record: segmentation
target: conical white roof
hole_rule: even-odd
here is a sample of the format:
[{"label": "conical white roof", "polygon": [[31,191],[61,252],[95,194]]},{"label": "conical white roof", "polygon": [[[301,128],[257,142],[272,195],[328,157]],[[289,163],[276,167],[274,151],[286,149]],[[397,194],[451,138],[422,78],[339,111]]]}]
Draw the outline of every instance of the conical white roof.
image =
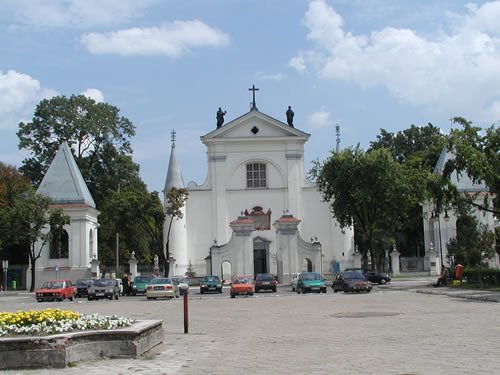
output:
[{"label": "conical white roof", "polygon": [[175,151],[175,145],[171,149],[169,164],[167,175],[165,183],[164,192],[174,187],[177,188],[184,188],[184,185],[181,173],[180,168],[177,161]]},{"label": "conical white roof", "polygon": [[36,193],[51,197],[54,204],[85,204],[95,209],[95,203],[76,163],[67,142],[63,142],[60,146],[39,187]]}]

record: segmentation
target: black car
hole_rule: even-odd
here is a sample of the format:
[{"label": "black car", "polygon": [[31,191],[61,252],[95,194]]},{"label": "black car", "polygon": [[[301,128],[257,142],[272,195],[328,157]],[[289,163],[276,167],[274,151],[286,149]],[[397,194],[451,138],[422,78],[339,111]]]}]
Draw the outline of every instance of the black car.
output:
[{"label": "black car", "polygon": [[256,275],[254,287],[255,289],[255,293],[257,293],[263,290],[269,290],[273,292],[277,292],[277,281],[275,277],[271,274],[265,273],[260,273]]},{"label": "black car", "polygon": [[391,275],[387,273],[381,273],[373,271],[369,271],[365,273],[365,276],[370,282],[375,283],[382,284],[390,283],[391,279]]},{"label": "black car", "polygon": [[89,301],[94,300],[102,299],[106,298],[110,300],[114,299],[117,300],[119,299],[120,291],[118,280],[112,279],[95,279],[92,286],[88,289],[88,297],[87,297]]},{"label": "black car", "polygon": [[78,279],[76,283],[76,297],[87,297],[88,295],[88,290],[93,284],[93,279]]},{"label": "black car", "polygon": [[360,292],[365,292],[369,293],[372,289],[372,285],[371,284],[362,273],[354,271],[346,271],[338,273],[332,283],[332,288],[335,294],[339,291],[343,291],[344,293],[353,292],[359,293]]}]

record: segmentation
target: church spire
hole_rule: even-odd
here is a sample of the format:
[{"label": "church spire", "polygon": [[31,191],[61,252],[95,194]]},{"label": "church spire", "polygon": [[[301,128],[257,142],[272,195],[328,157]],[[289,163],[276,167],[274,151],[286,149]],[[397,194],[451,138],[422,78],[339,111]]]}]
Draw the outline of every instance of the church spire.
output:
[{"label": "church spire", "polygon": [[175,130],[172,130],[171,135],[171,151],[167,175],[165,183],[164,192],[165,192],[174,187],[177,188],[184,188],[184,184],[182,178],[181,172],[176,158],[175,149],[176,134]]},{"label": "church spire", "polygon": [[339,153],[340,151],[340,128],[339,124],[336,124],[335,128],[336,130],[336,153]]}]

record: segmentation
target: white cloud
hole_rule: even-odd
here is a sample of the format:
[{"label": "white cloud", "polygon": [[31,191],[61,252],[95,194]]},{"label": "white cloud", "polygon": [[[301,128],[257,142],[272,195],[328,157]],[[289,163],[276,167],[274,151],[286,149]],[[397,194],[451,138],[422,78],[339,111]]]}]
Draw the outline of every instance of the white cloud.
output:
[{"label": "white cloud", "polygon": [[20,121],[26,121],[26,119],[31,118],[37,103],[42,99],[49,98],[58,94],[54,90],[41,88],[39,81],[26,74],[20,73],[13,70],[10,70],[5,74],[0,71],[0,128],[13,128],[17,126]]},{"label": "white cloud", "polygon": [[306,125],[309,127],[314,129],[323,128],[327,126],[332,125],[331,114],[327,111],[323,109],[319,111],[311,114],[306,118]]},{"label": "white cloud", "polygon": [[73,27],[82,28],[103,25],[107,26],[125,22],[140,15],[143,9],[149,6],[153,2],[149,0],[138,1],[134,0],[53,0],[49,1],[41,0],[4,0],[2,4],[3,11],[8,14],[12,14],[12,18],[18,23],[39,27],[53,28],[58,27]]},{"label": "white cloud", "polygon": [[467,14],[463,17],[449,16],[455,22],[453,32],[447,33],[438,29],[434,38],[423,36],[412,30],[388,27],[370,34],[356,36],[344,30],[341,16],[323,0],[312,0],[304,19],[304,24],[310,30],[307,36],[314,46],[308,51],[300,51],[288,64],[301,72],[307,70],[315,71],[321,78],[351,81],[361,87],[384,86],[395,96],[408,103],[446,114],[471,116],[475,120],[487,120],[496,121],[500,116],[498,111],[500,100],[500,25],[500,1],[486,3],[479,7],[469,6]]},{"label": "white cloud", "polygon": [[91,53],[98,54],[139,55],[164,55],[173,58],[179,57],[189,52],[192,48],[205,46],[218,47],[226,46],[229,42],[229,36],[217,29],[211,27],[198,20],[190,21],[176,21],[170,24],[165,24],[160,27],[144,28],[134,28],[122,30],[114,32],[100,33],[89,33],[82,36],[81,41],[88,49]]},{"label": "white cloud", "polygon": [[94,88],[89,88],[81,93],[81,95],[83,95],[89,98],[94,99],[97,103],[101,103],[104,102],[104,97],[103,93],[99,90]]}]

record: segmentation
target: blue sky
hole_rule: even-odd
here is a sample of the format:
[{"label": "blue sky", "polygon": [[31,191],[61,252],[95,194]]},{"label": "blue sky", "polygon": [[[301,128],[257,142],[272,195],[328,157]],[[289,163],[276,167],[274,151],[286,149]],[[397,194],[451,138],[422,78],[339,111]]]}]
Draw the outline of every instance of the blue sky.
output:
[{"label": "blue sky", "polygon": [[335,124],[340,124],[342,148],[358,144],[366,148],[382,128],[391,131],[403,130],[412,124],[424,125],[430,122],[448,133],[452,116],[462,116],[485,128],[500,120],[500,1],[425,0],[419,1],[395,0],[184,0],[0,0],[0,161],[18,166],[26,155],[18,150],[17,128],[19,121],[30,121],[37,103],[42,99],[57,95],[84,94],[116,106],[136,127],[136,135],[132,140],[134,161],[140,164],[142,177],[150,190],[163,190],[170,149],[170,131],[175,128],[177,135],[176,150],[185,184],[192,180],[202,184],[206,176],[206,155],[199,137],[215,129],[217,107],[227,110],[226,123],[247,112],[252,98],[248,88],[254,84],[261,90],[255,95],[259,111],[286,122],[285,111],[290,104],[295,112],[294,126],[312,135],[305,147],[306,170],[314,159],[324,160],[335,147]]}]

